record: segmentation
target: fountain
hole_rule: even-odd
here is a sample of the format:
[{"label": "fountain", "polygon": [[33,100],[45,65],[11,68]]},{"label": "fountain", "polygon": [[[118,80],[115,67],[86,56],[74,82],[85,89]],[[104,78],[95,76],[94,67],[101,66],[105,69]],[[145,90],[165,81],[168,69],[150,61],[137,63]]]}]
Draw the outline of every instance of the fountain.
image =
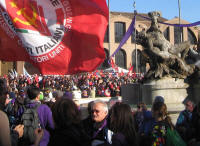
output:
[{"label": "fountain", "polygon": [[[142,45],[144,49],[142,53],[149,64],[150,68],[146,74],[142,83],[132,85],[128,87],[134,89],[130,91],[135,95],[128,99],[126,98],[128,93],[126,87],[122,87],[122,96],[124,99],[124,101],[143,102],[147,104],[151,104],[155,97],[156,96],[163,96],[168,107],[168,108],[172,110],[183,109],[184,107],[182,103],[185,98],[191,98],[195,101],[198,101],[198,97],[200,94],[200,87],[198,82],[195,83],[191,81],[194,80],[194,74],[200,69],[193,63],[187,63],[187,58],[191,53],[190,42],[186,41],[179,44],[173,45],[167,40],[165,38],[162,32],[160,31],[157,18],[161,16],[160,12],[149,12],[148,15],[151,19],[151,24],[150,28],[146,31],[145,30],[138,33],[136,39],[136,43]],[[132,97],[136,97],[136,100],[131,99]]]}]

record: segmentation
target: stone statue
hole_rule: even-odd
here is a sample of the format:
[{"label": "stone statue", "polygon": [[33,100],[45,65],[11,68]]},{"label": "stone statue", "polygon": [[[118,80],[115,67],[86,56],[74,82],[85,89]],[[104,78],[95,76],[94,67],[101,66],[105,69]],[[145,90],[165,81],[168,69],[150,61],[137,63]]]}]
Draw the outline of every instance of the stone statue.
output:
[{"label": "stone statue", "polygon": [[160,12],[152,12],[148,13],[148,15],[151,19],[152,20],[150,28],[146,31],[143,31],[139,32],[136,38],[136,43],[141,45],[144,47],[144,51],[142,52],[150,66],[150,70],[146,74],[145,78],[149,79],[162,78],[166,76],[176,78],[186,78],[186,77],[191,75],[194,71],[195,67],[193,64],[187,64],[185,60],[185,58],[188,54],[188,52],[190,48],[190,42],[188,41],[175,45],[173,45],[167,40],[165,38],[163,34],[160,30],[158,24],[158,17],[162,16],[161,15]]}]

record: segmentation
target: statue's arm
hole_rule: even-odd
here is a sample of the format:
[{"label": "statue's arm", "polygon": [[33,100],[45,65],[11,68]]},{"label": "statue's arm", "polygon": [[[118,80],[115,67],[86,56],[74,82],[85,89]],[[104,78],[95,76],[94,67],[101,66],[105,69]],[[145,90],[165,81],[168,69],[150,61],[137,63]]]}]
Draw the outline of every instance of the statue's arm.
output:
[{"label": "statue's arm", "polygon": [[174,55],[173,55],[166,51],[161,51],[158,47],[154,47],[153,42],[153,41],[150,37],[148,40],[148,46],[152,53],[155,54],[155,55],[160,57],[164,59],[174,58]]}]

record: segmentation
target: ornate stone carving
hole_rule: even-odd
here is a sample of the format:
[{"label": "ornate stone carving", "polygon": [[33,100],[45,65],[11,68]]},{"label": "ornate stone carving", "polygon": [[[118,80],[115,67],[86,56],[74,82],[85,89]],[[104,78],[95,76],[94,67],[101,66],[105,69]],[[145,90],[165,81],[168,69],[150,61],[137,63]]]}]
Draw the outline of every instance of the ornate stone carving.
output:
[{"label": "ornate stone carving", "polygon": [[158,17],[162,16],[161,15],[160,12],[150,12],[148,14],[151,19],[151,24],[150,28],[146,31],[139,32],[136,38],[136,42],[144,47],[143,55],[144,55],[146,59],[150,66],[150,69],[147,73],[145,77],[149,79],[162,78],[166,76],[176,78],[186,78],[186,77],[191,75],[194,71],[195,67],[193,64],[187,64],[185,58],[188,54],[188,53],[190,46],[190,42],[188,41],[175,45],[173,45],[167,40],[165,38],[163,34],[159,28],[158,21]]}]

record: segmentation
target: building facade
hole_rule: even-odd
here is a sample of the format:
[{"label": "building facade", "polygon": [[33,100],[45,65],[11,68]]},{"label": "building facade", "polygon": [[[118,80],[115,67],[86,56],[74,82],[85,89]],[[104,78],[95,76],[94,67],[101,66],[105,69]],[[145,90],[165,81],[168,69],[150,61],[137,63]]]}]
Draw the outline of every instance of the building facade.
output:
[{"label": "building facade", "polygon": [[[136,30],[132,35],[122,47],[116,54],[114,58],[115,63],[120,67],[127,69],[131,68],[130,67],[130,63],[134,65],[134,70],[138,72],[145,72],[147,71],[149,66],[148,65],[144,60],[142,55],[141,52],[144,48],[140,45],[135,44],[134,38],[136,33],[143,30],[147,30],[150,26],[151,22],[138,16],[137,15],[135,24]],[[110,40],[109,42],[108,30],[105,36],[104,45],[105,52],[108,53],[110,52],[110,55],[107,54],[106,56],[109,56],[113,54],[119,45],[120,42],[127,30],[132,21],[134,15],[133,13],[111,12],[110,15]],[[188,28],[186,27],[182,28],[170,26],[162,24],[160,24],[160,29],[164,34],[165,38],[171,42],[172,44],[176,44],[181,42],[181,40],[184,41],[190,40],[191,44],[191,47],[193,47],[196,49],[200,49],[199,43],[199,34],[200,30],[199,27],[192,27]],[[175,18],[170,20],[160,17],[159,21],[167,23],[175,24],[179,24],[179,18]],[[190,23],[184,20],[181,20],[180,23],[183,24],[188,24]],[[139,14],[147,17],[148,17],[147,14]],[[100,67],[104,68],[107,66],[103,67],[102,66]]]},{"label": "building facade", "polygon": [[[148,64],[144,60],[141,52],[144,48],[140,45],[135,44],[135,35],[139,32],[145,29],[146,31],[150,26],[151,22],[142,18],[137,15],[135,24],[136,30],[122,47],[116,54],[113,59],[115,63],[120,67],[126,69],[130,69],[130,64],[134,64],[134,71],[142,73],[148,71]],[[109,67],[108,60],[109,56],[113,54],[118,47],[120,42],[127,30],[132,21],[134,15],[133,13],[119,12],[110,12],[110,31],[107,30],[104,40],[104,49],[106,54],[106,58],[104,62],[99,66],[99,69],[104,69]],[[184,41],[190,40],[191,44],[193,44],[190,46],[196,49],[200,49],[200,28],[195,26],[196,27],[191,27],[187,28],[187,27],[182,28],[176,27],[160,24],[160,29],[164,34],[167,40],[169,40],[172,44],[176,44],[181,42],[181,40]],[[0,61],[0,75],[7,74],[9,69],[15,69],[19,74],[23,74],[23,68],[25,68],[30,74],[39,73],[38,70],[28,63],[19,61],[17,62],[8,62]],[[179,18],[175,18],[170,20],[160,17],[159,20],[160,21],[173,24],[179,24]],[[181,24],[188,24],[190,23],[184,20],[180,20]],[[139,14],[142,15],[147,17],[147,14]],[[110,38],[109,35],[109,31],[110,33]]]}]

